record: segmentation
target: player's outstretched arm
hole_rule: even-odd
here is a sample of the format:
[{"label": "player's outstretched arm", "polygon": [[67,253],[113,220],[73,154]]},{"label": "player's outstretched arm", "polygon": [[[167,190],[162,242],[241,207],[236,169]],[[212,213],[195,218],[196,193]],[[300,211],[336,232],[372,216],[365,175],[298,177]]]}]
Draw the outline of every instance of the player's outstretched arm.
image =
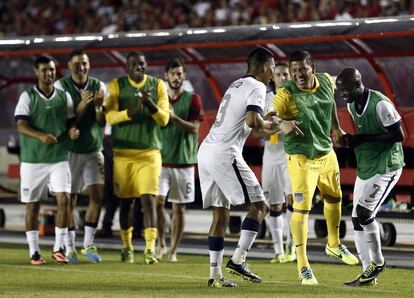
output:
[{"label": "player's outstretched arm", "polygon": [[337,102],[333,101],[332,113],[331,118],[331,126],[333,134],[333,136],[335,139],[334,141],[338,142],[339,144],[344,145],[343,137],[346,133],[342,130],[339,123],[339,119],[337,111],[336,103]]},{"label": "player's outstretched arm", "polygon": [[388,127],[386,132],[378,134],[359,134],[353,135],[347,134],[343,136],[343,140],[346,147],[352,148],[357,146],[361,144],[361,143],[370,142],[392,143],[401,142],[404,140],[404,133],[400,121]]}]

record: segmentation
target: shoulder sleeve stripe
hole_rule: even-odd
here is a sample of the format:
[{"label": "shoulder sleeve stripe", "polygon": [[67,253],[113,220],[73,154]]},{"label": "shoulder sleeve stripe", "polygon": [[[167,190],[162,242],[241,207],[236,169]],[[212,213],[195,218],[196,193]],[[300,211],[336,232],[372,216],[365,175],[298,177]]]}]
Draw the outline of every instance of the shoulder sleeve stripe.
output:
[{"label": "shoulder sleeve stripe", "polygon": [[13,118],[15,118],[15,121],[22,120],[24,120],[29,121],[30,119],[30,117],[26,115],[17,115]]},{"label": "shoulder sleeve stripe", "polygon": [[260,106],[252,105],[248,105],[246,108],[246,112],[250,112],[251,111],[259,113],[262,117],[263,115],[263,111],[261,107]]}]

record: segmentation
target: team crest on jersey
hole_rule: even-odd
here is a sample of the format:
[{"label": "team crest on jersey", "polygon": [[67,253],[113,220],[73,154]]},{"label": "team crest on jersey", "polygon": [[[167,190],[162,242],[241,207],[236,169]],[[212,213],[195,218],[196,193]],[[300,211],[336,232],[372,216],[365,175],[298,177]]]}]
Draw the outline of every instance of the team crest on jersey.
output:
[{"label": "team crest on jersey", "polygon": [[235,81],[237,82],[233,82],[230,86],[230,88],[238,88],[244,83],[241,81]]},{"label": "team crest on jersey", "polygon": [[294,200],[299,203],[303,201],[304,199],[303,193],[302,193],[296,192],[298,193],[294,193]]},{"label": "team crest on jersey", "polygon": [[393,122],[394,121],[395,121],[394,115],[390,114],[387,115],[388,120]]}]

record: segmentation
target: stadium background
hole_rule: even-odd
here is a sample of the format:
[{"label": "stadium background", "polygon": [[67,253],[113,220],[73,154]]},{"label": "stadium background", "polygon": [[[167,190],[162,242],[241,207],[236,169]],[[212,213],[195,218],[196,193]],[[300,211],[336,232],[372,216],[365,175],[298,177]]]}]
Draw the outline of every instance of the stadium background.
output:
[{"label": "stadium background", "polygon": [[[202,96],[207,118],[201,127],[200,140],[207,133],[222,93],[233,80],[245,72],[244,56],[256,45],[262,45],[271,50],[279,60],[285,60],[292,51],[299,48],[308,48],[314,55],[318,70],[336,75],[343,67],[351,65],[360,69],[368,87],[382,91],[392,99],[404,118],[404,125],[407,135],[405,146],[407,166],[403,176],[393,196],[406,207],[402,212],[385,212],[388,221],[412,221],[414,217],[411,210],[414,184],[413,141],[413,102],[414,86],[408,78],[412,77],[411,71],[414,67],[414,37],[413,25],[414,1],[236,1],[64,1],[55,3],[51,1],[0,1],[0,30],[3,37],[0,41],[0,97],[2,101],[0,112],[0,185],[7,190],[16,191],[16,156],[7,154],[5,147],[16,135],[13,114],[19,93],[35,82],[32,73],[32,65],[35,55],[45,52],[51,53],[58,61],[58,77],[67,74],[67,53],[74,48],[87,48],[91,57],[91,74],[106,82],[115,77],[123,74],[126,54],[132,50],[142,50],[147,55],[150,67],[148,73],[162,78],[165,62],[172,57],[182,57],[188,65],[188,76],[195,90]],[[355,167],[351,151],[339,148],[343,185],[348,190],[353,186]],[[246,157],[256,173],[260,173],[261,150],[258,139],[250,138],[245,151]],[[345,129],[353,130],[341,99],[337,96],[336,101],[340,110],[341,122]],[[2,194],[9,199],[11,194]]]}]

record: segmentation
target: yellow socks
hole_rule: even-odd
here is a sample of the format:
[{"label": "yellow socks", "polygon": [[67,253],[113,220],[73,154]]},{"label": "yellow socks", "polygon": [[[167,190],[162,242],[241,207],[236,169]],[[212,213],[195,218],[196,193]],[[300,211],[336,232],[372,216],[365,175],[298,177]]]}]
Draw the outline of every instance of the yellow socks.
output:
[{"label": "yellow socks", "polygon": [[123,247],[126,249],[133,250],[132,241],[132,237],[133,227],[131,227],[125,230],[123,229],[120,230],[120,234],[122,242]]},{"label": "yellow socks", "polygon": [[145,228],[144,233],[144,238],[146,242],[146,246],[145,251],[150,250],[150,251],[155,252],[155,244],[157,237],[157,228]]},{"label": "yellow socks", "polygon": [[291,219],[291,230],[295,245],[296,245],[297,262],[298,272],[304,267],[310,267],[307,256],[306,245],[307,247],[308,229],[308,219],[310,215],[296,212],[293,212]]},{"label": "yellow socks", "polygon": [[324,204],[324,215],[326,219],[328,235],[328,243],[330,247],[338,247],[340,243],[339,234],[339,228],[341,217],[341,202],[335,203],[328,203],[325,199]]}]

